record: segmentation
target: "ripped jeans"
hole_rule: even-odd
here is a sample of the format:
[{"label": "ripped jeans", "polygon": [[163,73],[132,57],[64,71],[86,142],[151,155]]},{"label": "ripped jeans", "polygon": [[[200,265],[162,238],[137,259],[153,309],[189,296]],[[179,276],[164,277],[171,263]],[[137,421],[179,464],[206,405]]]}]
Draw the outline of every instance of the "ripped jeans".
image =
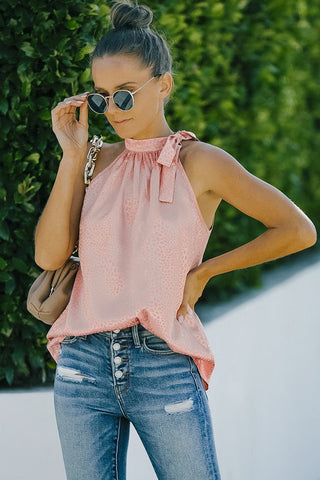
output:
[{"label": "ripped jeans", "polygon": [[159,480],[221,480],[213,437],[213,428],[207,395],[196,365],[191,357],[172,351],[166,343],[139,324],[120,330],[108,331],[74,337],[66,337],[61,343],[54,383],[54,406],[67,480],[126,480],[126,462],[130,424],[132,422],[144,446]]}]

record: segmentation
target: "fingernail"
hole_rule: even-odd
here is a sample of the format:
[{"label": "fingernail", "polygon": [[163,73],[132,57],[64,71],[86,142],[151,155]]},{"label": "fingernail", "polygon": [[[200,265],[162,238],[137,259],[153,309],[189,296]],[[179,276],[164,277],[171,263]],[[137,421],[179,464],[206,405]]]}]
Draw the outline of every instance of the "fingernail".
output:
[{"label": "fingernail", "polygon": [[181,313],[178,317],[179,324],[180,323],[182,323],[184,321],[184,317]]}]

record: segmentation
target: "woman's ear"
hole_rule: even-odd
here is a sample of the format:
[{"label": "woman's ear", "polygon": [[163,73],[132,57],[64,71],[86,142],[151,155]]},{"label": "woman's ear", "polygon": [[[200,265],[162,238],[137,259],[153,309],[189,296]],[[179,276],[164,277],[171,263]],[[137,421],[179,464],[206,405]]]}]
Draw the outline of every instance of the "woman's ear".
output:
[{"label": "woman's ear", "polygon": [[172,89],[173,85],[173,80],[172,76],[168,71],[161,76],[159,81],[160,89],[160,94],[162,98],[164,98],[168,97]]}]

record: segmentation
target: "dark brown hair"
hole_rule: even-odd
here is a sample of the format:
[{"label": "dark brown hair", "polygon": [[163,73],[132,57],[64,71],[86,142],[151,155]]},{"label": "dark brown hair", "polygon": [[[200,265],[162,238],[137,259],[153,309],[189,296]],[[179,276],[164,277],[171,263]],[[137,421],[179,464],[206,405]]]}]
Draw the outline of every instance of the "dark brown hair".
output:
[{"label": "dark brown hair", "polygon": [[[150,28],[153,18],[153,14],[150,8],[144,5],[140,5],[129,0],[115,1],[110,9],[110,20],[112,28],[100,39],[91,55],[91,66],[94,59],[103,57],[104,55],[125,54],[136,56],[140,59],[142,64],[146,67],[150,67],[152,75],[162,74],[166,72],[172,73],[172,59],[169,48],[165,39],[157,32]],[[168,102],[169,96],[164,101],[165,106]]]}]

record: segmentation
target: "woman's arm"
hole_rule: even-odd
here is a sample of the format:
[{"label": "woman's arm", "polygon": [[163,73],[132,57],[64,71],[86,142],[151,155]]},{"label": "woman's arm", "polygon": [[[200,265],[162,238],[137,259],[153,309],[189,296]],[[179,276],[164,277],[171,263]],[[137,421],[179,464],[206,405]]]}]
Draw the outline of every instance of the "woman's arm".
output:
[{"label": "woman's arm", "polygon": [[312,246],[317,240],[316,230],[312,222],[292,201],[276,188],[251,174],[236,160],[229,154],[220,148],[201,142],[198,148],[197,157],[205,179],[207,190],[210,190],[217,199],[223,199],[247,215],[256,219],[264,224],[268,228],[265,232],[253,240],[233,250],[204,262],[196,269],[201,278],[207,281],[212,277],[230,271],[255,265],[285,256]]},{"label": "woman's arm", "polygon": [[[55,181],[47,203],[37,225],[35,233],[35,261],[43,270],[55,270],[63,265],[72,252],[78,239],[80,215],[84,197],[84,170],[87,154],[90,144],[88,140],[88,106],[86,98],[88,91],[85,94],[74,96],[59,102],[52,112],[52,118],[53,130],[58,140],[63,152]],[[76,117],[76,108],[79,108],[79,121]]]},{"label": "woman's arm", "polygon": [[[78,239],[79,229],[79,224],[85,189],[84,186],[84,168],[86,161],[86,154],[71,154],[64,154],[60,162],[56,178],[47,203],[39,220],[35,232],[35,261],[43,270],[55,270],[64,264],[71,254]],[[83,156],[80,162],[78,156]]]}]

